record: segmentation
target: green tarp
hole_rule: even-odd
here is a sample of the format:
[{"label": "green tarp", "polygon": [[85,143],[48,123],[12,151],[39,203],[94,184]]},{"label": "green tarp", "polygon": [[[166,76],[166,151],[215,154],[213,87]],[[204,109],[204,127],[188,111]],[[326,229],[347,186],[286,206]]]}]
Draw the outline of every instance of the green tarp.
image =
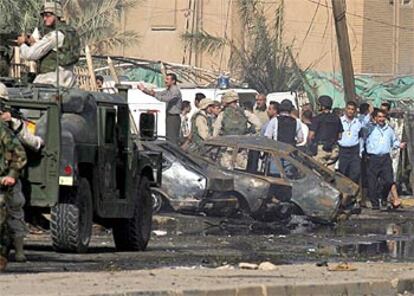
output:
[{"label": "green tarp", "polygon": [[162,74],[161,73],[161,64],[156,64],[147,65],[144,67],[137,67],[131,68],[127,70],[122,74],[126,76],[127,76],[129,81],[144,81],[148,83],[153,84],[160,88],[164,87],[164,79]]},{"label": "green tarp", "polygon": [[[388,100],[392,101],[394,100],[409,99],[414,100],[414,76],[410,76],[400,77],[384,82],[369,76],[356,76],[355,79],[356,95],[363,101],[371,101],[374,106],[378,107],[382,101]],[[343,108],[345,105],[342,76],[339,74],[327,73],[311,71],[307,71],[305,74],[306,79],[305,90],[312,104],[315,104],[317,98],[322,95],[328,95],[332,97],[334,102],[333,108]]]}]

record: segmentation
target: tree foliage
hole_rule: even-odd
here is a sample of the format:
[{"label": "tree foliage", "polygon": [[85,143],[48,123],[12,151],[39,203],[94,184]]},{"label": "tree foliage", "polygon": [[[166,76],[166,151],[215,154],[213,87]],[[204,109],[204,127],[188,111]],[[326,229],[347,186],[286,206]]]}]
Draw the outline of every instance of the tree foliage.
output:
[{"label": "tree foliage", "polygon": [[[139,37],[135,32],[129,31],[122,32],[118,26],[122,13],[124,10],[137,4],[140,0],[61,0],[66,21],[76,28],[81,38],[82,45],[89,45],[94,53],[100,53],[105,50],[114,48],[123,45],[130,45],[138,41]],[[40,8],[45,1],[39,0],[0,0],[0,12],[6,11],[10,13],[2,13],[0,20],[0,26],[3,30],[25,32],[30,32],[33,28],[41,26],[41,21],[39,15]]]},{"label": "tree foliage", "polygon": [[230,48],[231,56],[229,62],[229,66],[233,74],[261,92],[267,93],[277,91],[283,91],[302,88],[302,72],[298,67],[291,51],[292,44],[286,45],[283,40],[283,0],[273,14],[275,18],[271,21],[266,17],[265,6],[262,1],[258,0],[237,0],[238,11],[242,26],[243,36],[242,40],[218,37],[205,32],[186,33],[182,35],[182,39],[187,45],[191,46],[196,50],[207,52],[211,54],[220,54],[225,47]]}]

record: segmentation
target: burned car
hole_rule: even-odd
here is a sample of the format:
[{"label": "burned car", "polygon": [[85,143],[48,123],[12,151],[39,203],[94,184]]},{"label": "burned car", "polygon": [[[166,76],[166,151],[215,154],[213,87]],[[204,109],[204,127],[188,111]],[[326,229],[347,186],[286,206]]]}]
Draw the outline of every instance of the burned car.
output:
[{"label": "burned car", "polygon": [[259,220],[275,220],[288,214],[293,210],[300,212],[313,220],[326,221],[335,221],[341,213],[346,213],[349,206],[359,192],[358,185],[339,173],[334,172],[325,167],[292,146],[262,137],[242,136],[227,136],[215,138],[205,142],[196,154],[188,154],[177,147],[165,141],[156,141],[146,145],[148,149],[161,150],[163,154],[163,184],[159,191],[176,211],[204,211],[224,207],[234,207],[228,211],[240,209]]}]

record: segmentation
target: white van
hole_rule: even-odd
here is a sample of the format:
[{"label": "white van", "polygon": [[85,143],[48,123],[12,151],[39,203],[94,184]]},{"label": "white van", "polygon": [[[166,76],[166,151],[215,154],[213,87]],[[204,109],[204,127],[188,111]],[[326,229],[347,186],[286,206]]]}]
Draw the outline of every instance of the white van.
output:
[{"label": "white van", "polygon": [[[160,137],[165,137],[166,133],[166,103],[159,101],[153,97],[145,94],[138,89],[134,88],[129,90],[128,95],[128,105],[129,103],[131,113],[138,128],[142,133],[142,126],[144,125],[147,127],[154,125],[156,135]],[[221,101],[221,96],[228,90],[205,88],[181,88],[183,102],[185,100],[190,102],[192,107],[189,116],[190,118],[196,111],[194,101],[196,93],[203,93],[208,98],[215,100]],[[258,93],[256,90],[250,89],[233,89],[240,95],[240,104],[242,105],[247,101],[255,102],[255,98]],[[126,82],[125,84],[129,84],[136,88],[135,84]],[[156,89],[156,91],[160,91],[163,89]]]}]

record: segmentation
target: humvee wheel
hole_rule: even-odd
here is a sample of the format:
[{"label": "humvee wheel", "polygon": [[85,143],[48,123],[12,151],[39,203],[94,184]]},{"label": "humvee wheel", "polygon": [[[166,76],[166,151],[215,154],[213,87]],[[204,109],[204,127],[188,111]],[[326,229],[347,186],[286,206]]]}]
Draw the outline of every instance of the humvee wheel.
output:
[{"label": "humvee wheel", "polygon": [[93,213],[92,198],[89,182],[85,178],[81,178],[78,186],[75,188],[67,190],[65,189],[62,193],[63,197],[60,202],[51,209],[51,224],[50,222],[51,235],[54,249],[58,251],[67,252],[72,252],[81,253],[86,252],[91,238],[92,230],[92,217]]},{"label": "humvee wheel", "polygon": [[148,242],[150,238],[151,230],[153,209],[152,208],[153,204],[149,182],[147,177],[143,176],[140,181],[138,191],[138,196],[136,200],[133,217],[129,219],[117,219],[113,226],[113,233],[116,249],[119,251],[142,251],[146,249]]}]

